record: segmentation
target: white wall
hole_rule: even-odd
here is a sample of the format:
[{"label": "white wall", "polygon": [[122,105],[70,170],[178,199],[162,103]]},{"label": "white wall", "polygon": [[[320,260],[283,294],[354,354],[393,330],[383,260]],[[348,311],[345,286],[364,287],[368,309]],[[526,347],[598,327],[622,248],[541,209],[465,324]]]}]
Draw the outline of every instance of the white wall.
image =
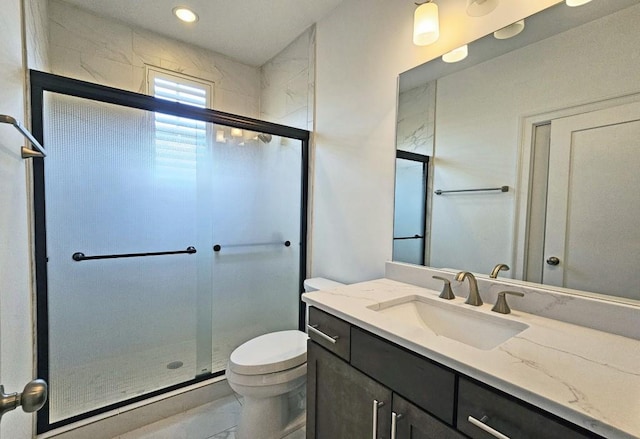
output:
[{"label": "white wall", "polygon": [[463,267],[471,271],[488,272],[495,263],[507,263],[513,267],[514,231],[518,154],[522,139],[521,118],[640,91],[638,80],[640,59],[637,55],[640,38],[637,26],[640,21],[640,4],[619,12],[438,80],[434,187],[445,189],[510,185],[510,192],[434,197],[433,201],[432,246],[431,265],[439,267]]},{"label": "white wall", "polygon": [[391,259],[392,244],[396,107],[396,86],[398,74],[426,61],[558,2],[558,0],[506,1],[493,13],[479,20],[464,14],[465,0],[439,1],[441,34],[440,40],[432,46],[418,48],[412,44],[412,24],[415,3],[378,0],[346,0],[317,25],[315,155],[313,188],[312,275],[329,277],[349,283],[384,276],[384,261]]},{"label": "white wall", "polygon": [[131,91],[144,93],[146,88],[144,74],[145,63],[214,82],[214,109],[250,117],[259,117],[260,73],[258,68],[246,65],[214,52],[167,38],[152,32],[130,26],[116,20],[100,17],[59,0],[53,0],[49,2],[50,53],[52,73]]},{"label": "white wall", "polygon": [[[20,158],[20,146],[24,144],[24,139],[11,125],[0,124],[0,340],[0,384],[5,385],[5,393],[21,392],[25,384],[32,379],[33,365],[31,305],[31,290],[27,177],[28,163]],[[24,77],[21,4],[21,0],[5,0],[2,4],[2,12],[0,16],[0,71],[0,114],[9,115],[23,122],[25,118],[24,103]],[[19,409],[4,416],[0,425],[0,436],[6,439],[25,439],[31,437],[32,417]]]}]

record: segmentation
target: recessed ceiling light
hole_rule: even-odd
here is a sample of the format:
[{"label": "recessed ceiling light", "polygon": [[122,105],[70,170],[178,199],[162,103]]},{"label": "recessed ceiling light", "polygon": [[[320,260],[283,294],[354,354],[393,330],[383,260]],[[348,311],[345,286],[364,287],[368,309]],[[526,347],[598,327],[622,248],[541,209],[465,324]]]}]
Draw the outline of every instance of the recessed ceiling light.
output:
[{"label": "recessed ceiling light", "polygon": [[180,6],[174,8],[173,11],[174,15],[180,20],[188,23],[192,23],[198,21],[198,15],[190,9],[185,7]]}]

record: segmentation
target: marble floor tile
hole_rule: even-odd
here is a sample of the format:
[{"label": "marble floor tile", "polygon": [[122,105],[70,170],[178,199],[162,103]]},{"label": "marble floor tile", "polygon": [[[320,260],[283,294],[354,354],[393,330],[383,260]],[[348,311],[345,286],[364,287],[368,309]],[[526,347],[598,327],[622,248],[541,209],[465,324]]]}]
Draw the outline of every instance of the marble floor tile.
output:
[{"label": "marble floor tile", "polygon": [[[233,428],[220,432],[208,439],[236,439],[235,432],[238,427],[231,427]],[[293,432],[282,439],[306,439],[306,430],[304,427],[300,429]]]},{"label": "marble floor tile", "polygon": [[234,394],[185,412],[162,420],[119,436],[112,439],[191,439],[232,438],[227,431],[233,432],[240,416],[241,406]]},{"label": "marble floor tile", "polygon": [[[233,394],[210,403],[148,425],[113,438],[114,439],[236,439],[235,434],[241,411],[243,397]],[[287,435],[284,439],[305,439],[306,435],[304,427]]]}]

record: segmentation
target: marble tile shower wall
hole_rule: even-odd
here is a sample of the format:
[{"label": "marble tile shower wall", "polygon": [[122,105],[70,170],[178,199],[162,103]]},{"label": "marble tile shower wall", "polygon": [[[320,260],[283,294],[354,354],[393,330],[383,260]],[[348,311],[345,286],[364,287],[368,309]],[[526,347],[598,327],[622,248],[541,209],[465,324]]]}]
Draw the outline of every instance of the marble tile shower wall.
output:
[{"label": "marble tile shower wall", "polygon": [[399,93],[398,112],[397,139],[397,149],[432,156],[433,154],[434,143],[435,109],[435,93],[436,83],[433,81],[426,84]]},{"label": "marble tile shower wall", "polygon": [[271,122],[292,126],[303,129],[313,130],[313,119],[315,80],[315,25],[307,30],[276,56],[261,67],[261,82],[260,117]]},{"label": "marble tile shower wall", "polygon": [[24,3],[25,13],[27,66],[31,69],[46,71],[50,70],[48,49],[49,45],[48,36],[48,0],[26,0]]},{"label": "marble tile shower wall", "polygon": [[144,70],[145,65],[157,66],[214,82],[214,109],[251,117],[259,117],[260,83],[260,69],[237,62],[227,57],[208,50],[174,40],[149,31],[132,27],[122,22],[98,16],[59,0],[50,0],[49,5],[49,55],[52,73],[136,92],[144,92],[146,88]]}]

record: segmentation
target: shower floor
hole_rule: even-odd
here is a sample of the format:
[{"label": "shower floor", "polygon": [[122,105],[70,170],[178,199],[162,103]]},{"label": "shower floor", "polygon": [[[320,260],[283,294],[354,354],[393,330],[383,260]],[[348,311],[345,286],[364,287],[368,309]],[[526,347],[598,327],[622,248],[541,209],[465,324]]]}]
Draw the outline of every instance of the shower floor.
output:
[{"label": "shower floor", "polygon": [[[193,379],[196,374],[195,342],[185,342],[134,353],[126,356],[110,358],[75,367],[53,367],[49,378],[50,390],[50,418],[53,423],[103,407]],[[223,370],[226,365],[226,358],[218,358],[213,361],[215,370]],[[166,366],[177,361],[184,363],[180,367],[172,369]]]}]

